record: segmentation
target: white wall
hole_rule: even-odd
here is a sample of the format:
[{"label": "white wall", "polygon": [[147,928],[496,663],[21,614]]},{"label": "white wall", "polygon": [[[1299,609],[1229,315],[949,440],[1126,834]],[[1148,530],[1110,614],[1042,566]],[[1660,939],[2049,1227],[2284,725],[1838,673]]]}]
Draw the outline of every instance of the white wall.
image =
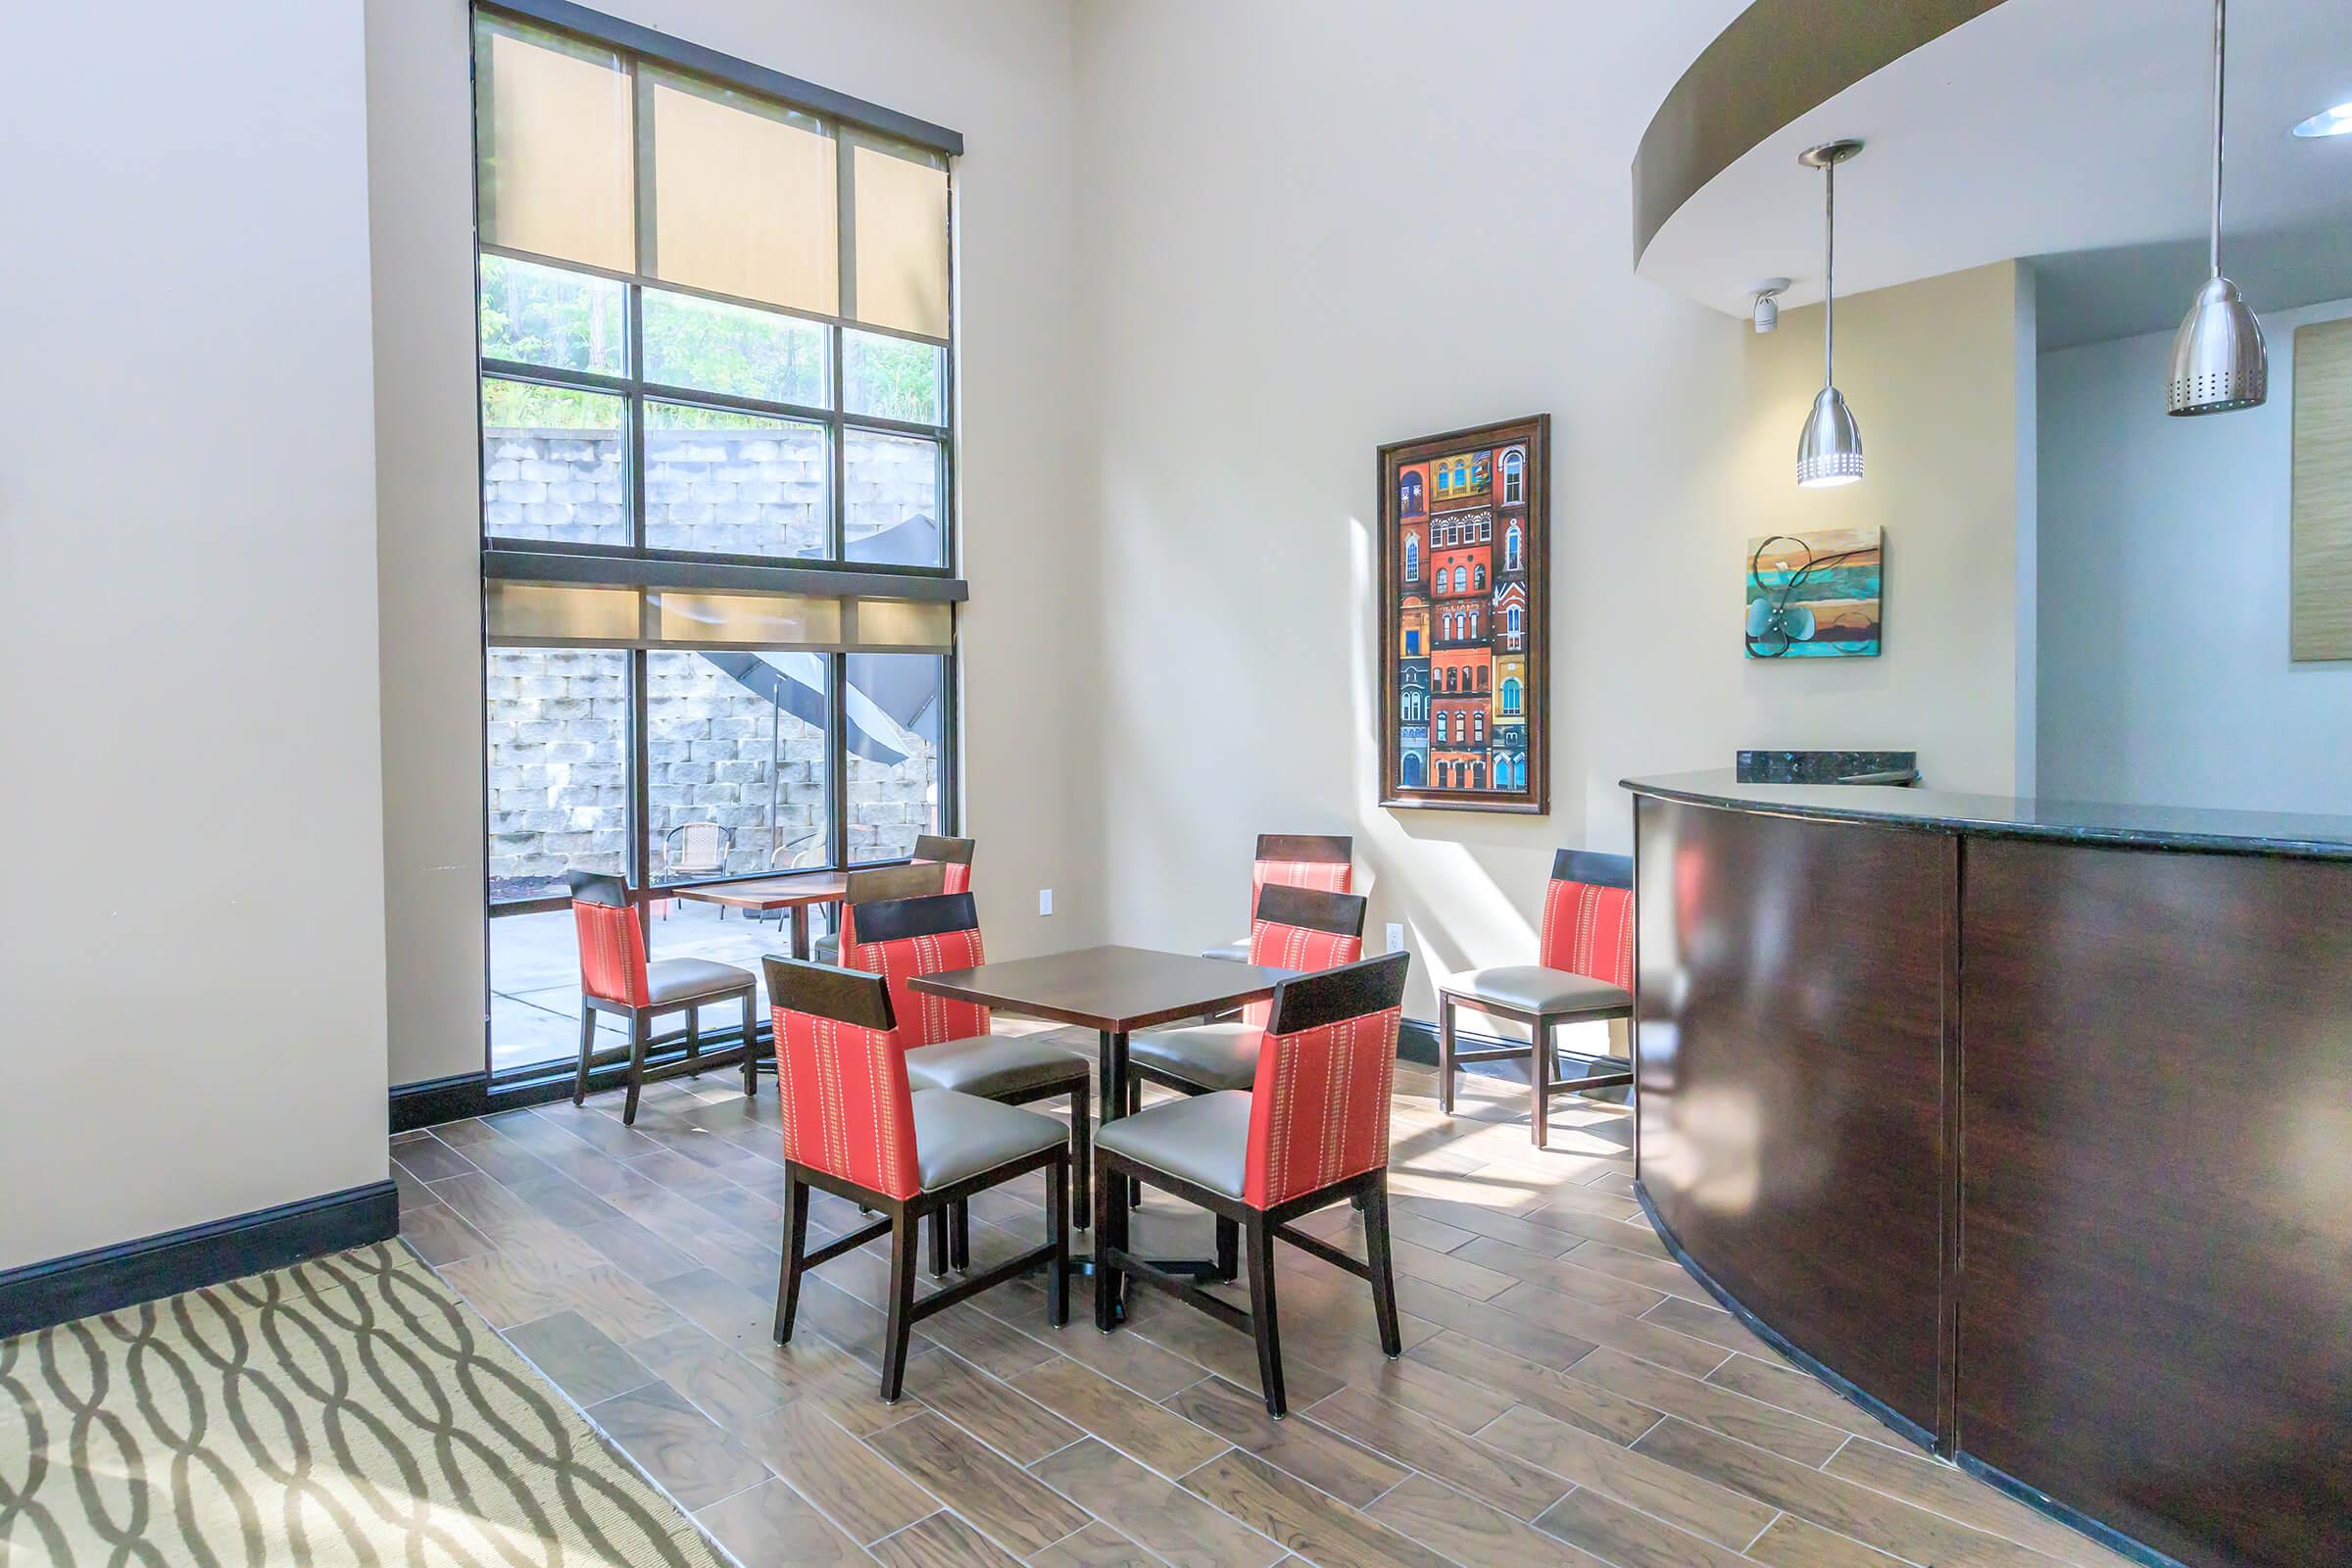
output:
[{"label": "white wall", "polygon": [[[1093,707],[1095,530],[1080,509],[1082,377],[1094,369],[1076,335],[1073,83],[1069,12],[1062,0],[1017,0],[972,8],[906,0],[599,0],[601,10],[963,131],[969,148],[957,169],[961,561],[973,597],[961,619],[964,823],[980,838],[975,882],[993,954],[1010,956],[1098,941],[1102,926]],[[371,172],[379,343],[387,917],[390,935],[392,1081],[405,1084],[483,1067],[482,838],[478,577],[466,28],[460,0],[368,0]],[[1037,917],[1036,889],[1056,888],[1056,915]]]},{"label": "white wall", "polygon": [[387,1171],[369,301],[362,28],[358,0],[255,0],[240,6],[39,7],[15,12],[8,41],[21,63],[0,105],[0,177],[14,221],[0,257],[8,374],[0,382],[0,818],[11,823],[10,897],[0,907],[0,1032],[9,1070],[0,1140],[0,1267],[14,1266],[381,1180]]},{"label": "white wall", "polygon": [[2169,331],[2043,355],[2039,369],[2040,612],[2039,792],[2050,796],[2132,803],[2338,812],[2352,810],[2352,663],[2293,663],[2288,643],[2289,532],[2294,327],[2352,315],[2352,299],[2263,317],[2270,349],[2271,399],[2259,409],[2187,420],[2165,416],[2162,399],[2173,335]]},{"label": "white wall", "polygon": [[[1431,1016],[1430,974],[1529,958],[1551,848],[1631,842],[1623,775],[1730,764],[1741,745],[1914,747],[1936,784],[2005,792],[2014,785],[2020,732],[2017,519],[2021,285],[2010,264],[1840,302],[1839,375],[1867,439],[1871,477],[1842,491],[1799,491],[1792,481],[1796,430],[1819,381],[1820,313],[1791,311],[1768,338],[1632,277],[1627,168],[1643,124],[1675,76],[1739,5],[1609,8],[1518,1],[1480,8],[1470,32],[1433,34],[1429,10],[1400,0],[1339,5],[1089,5],[1080,10],[1083,259],[1095,330],[1100,446],[1095,525],[1103,531],[1102,755],[1113,939],[1178,946],[1230,937],[1244,921],[1250,838],[1258,830],[1350,831],[1375,884],[1373,923],[1406,922],[1417,960],[1408,1012]],[[1545,819],[1378,809],[1372,595],[1375,448],[1383,442],[1541,411],[1552,414],[1552,813]],[[1751,662],[1741,657],[1741,550],[1752,533],[1873,524],[1887,529],[1886,656],[1872,661]],[[1868,161],[1840,180],[1840,218],[1870,221]],[[1756,256],[1758,275],[1817,269],[1818,256]]]}]

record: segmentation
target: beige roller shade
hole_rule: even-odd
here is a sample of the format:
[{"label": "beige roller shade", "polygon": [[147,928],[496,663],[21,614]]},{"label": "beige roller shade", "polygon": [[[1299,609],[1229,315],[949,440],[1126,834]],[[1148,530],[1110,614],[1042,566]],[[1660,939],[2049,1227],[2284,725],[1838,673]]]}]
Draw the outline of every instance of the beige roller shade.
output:
[{"label": "beige roller shade", "polygon": [[620,271],[632,270],[634,260],[630,83],[618,56],[607,50],[479,17],[476,57],[487,64],[477,76],[479,130],[477,145],[481,231],[485,242]]},{"label": "beige roller shade", "polygon": [[949,335],[949,191],[947,170],[930,154],[858,137],[852,146],[853,249],[855,256],[854,317],[859,321],[938,338]]},{"label": "beige roller shade", "polygon": [[2292,659],[2297,662],[2352,660],[2352,319],[2303,325],[2294,334],[2290,600]]},{"label": "beige roller shade", "polygon": [[837,147],[827,129],[808,116],[687,79],[648,76],[652,144],[653,273],[666,280],[743,298],[827,315],[838,312]]}]

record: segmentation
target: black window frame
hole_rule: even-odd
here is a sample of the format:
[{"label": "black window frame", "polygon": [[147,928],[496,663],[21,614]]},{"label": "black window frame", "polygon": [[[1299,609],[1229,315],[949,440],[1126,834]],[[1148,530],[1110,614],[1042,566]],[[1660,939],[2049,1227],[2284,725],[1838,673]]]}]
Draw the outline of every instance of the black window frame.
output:
[{"label": "black window frame", "polygon": [[[624,404],[623,461],[628,535],[626,545],[555,542],[491,534],[479,469],[475,497],[484,589],[494,580],[559,582],[636,589],[696,586],[721,590],[959,603],[968,595],[958,569],[957,300],[955,278],[956,167],[964,139],[953,130],[564,0],[477,0],[467,15],[469,74],[477,70],[474,18],[559,33],[621,55],[629,77],[632,123],[644,105],[639,67],[755,95],[829,122],[844,171],[836,199],[847,204],[856,131],[937,154],[949,184],[947,335],[939,337],[856,320],[852,224],[843,221],[838,315],[828,316],[669,281],[643,272],[648,236],[646,138],[633,133],[635,214],[633,270],[623,271],[486,242],[480,228],[478,96],[475,103],[474,293],[476,460],[483,461],[483,384],[490,378],[619,396]],[[646,545],[646,407],[651,403],[682,405],[817,424],[825,429],[830,461],[826,555],[789,558],[653,548]],[[642,324],[648,288],[817,324],[825,331],[830,408],[680,387],[647,380]],[[625,372],[618,375],[492,359],[482,351],[482,258],[494,256],[622,286]],[[857,562],[848,558],[847,440],[854,431],[921,439],[936,446],[942,560],[936,566]],[[951,836],[960,830],[959,614],[944,650],[840,647],[818,652],[826,669],[827,857],[822,870],[888,861],[852,861],[847,677],[853,655],[936,658],[941,671],[938,716],[938,828]],[[488,672],[493,650],[573,646],[627,654],[625,878],[645,919],[648,900],[693,888],[778,874],[772,869],[656,882],[650,834],[648,664],[653,651],[685,651],[674,642],[553,643],[492,635],[486,607],[481,626],[483,720],[489,713]],[[940,351],[940,422],[934,425],[846,410],[847,345],[852,333],[924,344]],[[566,895],[492,900],[486,864],[483,889],[485,955],[489,920],[566,909]],[[485,965],[483,1051],[494,1090],[557,1075],[557,1062],[532,1063],[502,1071],[491,1066],[490,989]],[[488,752],[479,792],[485,852],[488,846]]]}]

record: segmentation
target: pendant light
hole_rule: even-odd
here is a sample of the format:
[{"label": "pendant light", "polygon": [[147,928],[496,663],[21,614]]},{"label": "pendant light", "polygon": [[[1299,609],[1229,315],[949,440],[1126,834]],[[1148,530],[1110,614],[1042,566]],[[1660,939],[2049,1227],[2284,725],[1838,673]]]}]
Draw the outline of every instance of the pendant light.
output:
[{"label": "pendant light", "polygon": [[1797,482],[1803,487],[1829,487],[1854,482],[1864,475],[1863,448],[1856,421],[1834,381],[1835,170],[1863,150],[1861,141],[1846,139],[1812,147],[1799,154],[1799,163],[1825,172],[1825,385],[1815,400],[1800,436],[1797,458]]},{"label": "pendant light", "polygon": [[2194,416],[2229,412],[2261,406],[2267,400],[2267,348],[2258,318],[2241,298],[2237,286],[2222,273],[2220,253],[2223,190],[2224,73],[2227,0],[2214,0],[2213,129],[2208,278],[2179,329],[2174,346],[2168,393],[2168,412],[2174,416]]}]

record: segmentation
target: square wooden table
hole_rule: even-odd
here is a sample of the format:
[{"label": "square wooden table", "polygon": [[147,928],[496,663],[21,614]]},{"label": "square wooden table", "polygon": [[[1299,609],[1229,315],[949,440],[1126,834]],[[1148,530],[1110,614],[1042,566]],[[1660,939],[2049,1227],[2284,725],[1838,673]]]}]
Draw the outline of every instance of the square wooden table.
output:
[{"label": "square wooden table", "polygon": [[[1294,970],[1113,945],[910,977],[912,989],[1009,1012],[1096,1030],[1100,1041],[1099,1120],[1104,1126],[1126,1114],[1129,1034],[1159,1024],[1190,1021],[1268,998],[1278,982],[1293,977]],[[1214,1273],[1217,1263],[1208,1259],[1157,1259],[1156,1266],[1177,1272]]]},{"label": "square wooden table", "polygon": [[810,957],[808,909],[811,905],[837,903],[846,895],[847,873],[835,871],[814,871],[687,887],[648,889],[648,898],[675,897],[710,903],[751,911],[791,910],[791,956],[802,960]]}]

